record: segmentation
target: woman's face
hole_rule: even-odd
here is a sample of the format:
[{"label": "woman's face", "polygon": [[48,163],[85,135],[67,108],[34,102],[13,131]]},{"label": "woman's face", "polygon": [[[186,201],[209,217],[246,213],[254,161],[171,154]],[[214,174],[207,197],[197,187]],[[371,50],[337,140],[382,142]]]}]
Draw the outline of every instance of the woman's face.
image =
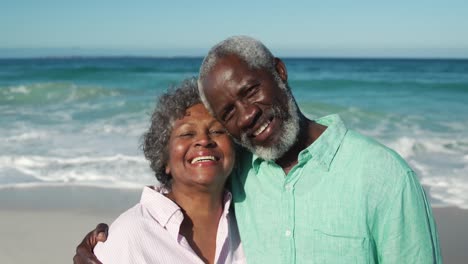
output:
[{"label": "woman's face", "polygon": [[171,175],[173,179],[172,186],[174,187],[183,185],[189,187],[201,186],[204,187],[219,187],[223,188],[226,180],[232,170],[235,159],[235,152],[233,144],[222,125],[211,116],[202,104],[197,104],[187,109],[184,117],[175,121],[168,144],[169,158],[166,168],[166,173]]}]

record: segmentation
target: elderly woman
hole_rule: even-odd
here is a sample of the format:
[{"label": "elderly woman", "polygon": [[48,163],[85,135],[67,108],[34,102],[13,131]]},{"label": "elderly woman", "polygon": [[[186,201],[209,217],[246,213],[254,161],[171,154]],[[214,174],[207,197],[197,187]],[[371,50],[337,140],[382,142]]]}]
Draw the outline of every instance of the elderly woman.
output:
[{"label": "elderly woman", "polygon": [[161,186],[157,187],[145,187],[139,203],[118,217],[110,227],[110,234],[106,242],[97,244],[94,252],[98,259],[104,263],[241,263],[245,262],[233,213],[230,210],[231,194],[224,188],[227,179],[233,168],[235,160],[235,150],[232,142],[222,125],[210,115],[200,101],[195,79],[190,79],[183,82],[179,88],[161,96],[151,119],[151,126],[144,136],[143,150]]}]

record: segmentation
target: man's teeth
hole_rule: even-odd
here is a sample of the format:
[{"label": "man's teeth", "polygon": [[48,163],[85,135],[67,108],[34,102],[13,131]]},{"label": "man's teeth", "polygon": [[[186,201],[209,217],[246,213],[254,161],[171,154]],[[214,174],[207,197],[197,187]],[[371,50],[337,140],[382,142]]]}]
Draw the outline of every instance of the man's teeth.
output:
[{"label": "man's teeth", "polygon": [[257,130],[253,133],[254,136],[258,136],[261,133],[267,128],[270,123],[270,121],[268,121],[264,124]]},{"label": "man's teeth", "polygon": [[216,160],[214,156],[202,156],[194,158],[191,162],[191,164],[193,164],[197,162],[211,161],[215,161]]}]

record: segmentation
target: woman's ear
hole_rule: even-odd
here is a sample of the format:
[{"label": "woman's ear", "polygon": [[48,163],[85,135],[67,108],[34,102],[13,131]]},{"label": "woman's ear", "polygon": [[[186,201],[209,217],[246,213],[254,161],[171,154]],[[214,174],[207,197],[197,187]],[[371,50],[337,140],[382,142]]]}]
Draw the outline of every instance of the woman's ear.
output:
[{"label": "woman's ear", "polygon": [[168,165],[166,165],[165,169],[165,173],[168,175],[170,175],[170,169]]}]

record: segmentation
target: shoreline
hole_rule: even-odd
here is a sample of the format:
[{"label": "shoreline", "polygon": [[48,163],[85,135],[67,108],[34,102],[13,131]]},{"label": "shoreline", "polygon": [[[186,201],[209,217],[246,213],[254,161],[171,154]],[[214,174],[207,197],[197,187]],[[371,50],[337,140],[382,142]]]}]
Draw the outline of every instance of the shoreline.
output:
[{"label": "shoreline", "polygon": [[[14,188],[0,188],[0,218],[2,222],[0,226],[0,263],[71,263],[77,245],[88,232],[101,222],[111,224],[116,217],[139,201],[142,188],[128,189],[106,188],[75,185],[68,186],[58,186]],[[468,258],[468,210],[451,207],[433,207],[433,213],[436,220],[444,263],[465,263]]]}]

